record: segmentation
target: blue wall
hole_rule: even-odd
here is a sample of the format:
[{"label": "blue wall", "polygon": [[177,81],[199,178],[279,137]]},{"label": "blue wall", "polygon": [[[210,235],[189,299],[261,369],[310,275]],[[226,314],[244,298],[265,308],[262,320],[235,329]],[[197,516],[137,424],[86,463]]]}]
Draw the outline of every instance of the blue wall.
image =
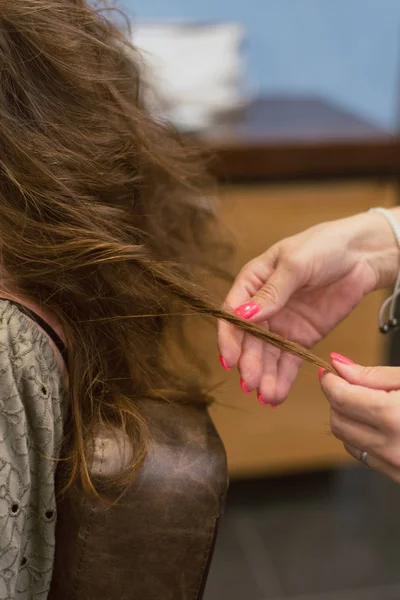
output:
[{"label": "blue wall", "polygon": [[400,0],[119,0],[119,5],[139,20],[179,19],[228,20],[242,22],[248,33],[248,47],[249,84],[253,90],[262,90],[267,92],[310,93],[328,96],[345,106],[387,127],[394,127],[397,121],[397,94],[400,101]]}]

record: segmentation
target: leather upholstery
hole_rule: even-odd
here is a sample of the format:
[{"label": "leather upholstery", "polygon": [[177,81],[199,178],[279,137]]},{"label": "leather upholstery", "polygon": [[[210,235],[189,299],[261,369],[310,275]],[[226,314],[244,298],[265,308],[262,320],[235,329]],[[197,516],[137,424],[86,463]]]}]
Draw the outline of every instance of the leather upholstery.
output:
[{"label": "leather upholstery", "polygon": [[[158,403],[149,403],[147,415],[153,440],[148,454],[134,482],[115,506],[109,506],[87,499],[78,487],[71,488],[59,503],[55,565],[50,600],[198,600],[202,598],[227,487],[227,469],[224,449],[205,408],[194,406],[174,406]],[[105,494],[112,499],[112,487],[107,487],[107,477],[122,468],[130,450],[129,446],[109,431],[101,431],[96,440],[93,463],[93,474]],[[60,462],[60,481],[63,468]]]}]

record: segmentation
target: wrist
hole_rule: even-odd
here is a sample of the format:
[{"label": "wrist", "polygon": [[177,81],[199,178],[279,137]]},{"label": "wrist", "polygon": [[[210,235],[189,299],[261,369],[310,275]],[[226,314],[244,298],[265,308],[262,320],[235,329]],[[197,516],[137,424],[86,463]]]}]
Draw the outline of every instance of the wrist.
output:
[{"label": "wrist", "polygon": [[[400,249],[393,228],[383,214],[371,211],[351,217],[354,221],[356,228],[356,234],[350,243],[351,249],[359,253],[359,260],[367,262],[373,271],[376,281],[375,289],[387,287],[394,284],[398,274],[400,265]],[[400,225],[400,208],[395,207],[389,211]]]}]

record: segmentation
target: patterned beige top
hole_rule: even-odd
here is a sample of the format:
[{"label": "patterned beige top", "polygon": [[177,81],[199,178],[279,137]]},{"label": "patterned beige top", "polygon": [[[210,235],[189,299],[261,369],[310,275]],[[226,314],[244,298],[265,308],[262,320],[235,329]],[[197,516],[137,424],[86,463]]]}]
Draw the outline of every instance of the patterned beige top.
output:
[{"label": "patterned beige top", "polygon": [[45,600],[48,595],[54,562],[56,510],[54,474],[62,438],[67,409],[67,395],[55,353],[46,333],[16,306],[7,300],[0,300],[0,600]]}]

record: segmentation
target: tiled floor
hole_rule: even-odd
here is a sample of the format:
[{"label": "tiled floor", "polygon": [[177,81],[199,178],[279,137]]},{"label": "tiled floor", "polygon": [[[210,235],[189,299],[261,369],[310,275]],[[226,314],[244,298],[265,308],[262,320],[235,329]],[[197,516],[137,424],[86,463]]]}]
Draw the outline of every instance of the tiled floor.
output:
[{"label": "tiled floor", "polygon": [[351,467],[335,472],[231,484],[225,516],[223,521],[204,600],[400,600],[400,486],[378,474],[361,467]]}]

